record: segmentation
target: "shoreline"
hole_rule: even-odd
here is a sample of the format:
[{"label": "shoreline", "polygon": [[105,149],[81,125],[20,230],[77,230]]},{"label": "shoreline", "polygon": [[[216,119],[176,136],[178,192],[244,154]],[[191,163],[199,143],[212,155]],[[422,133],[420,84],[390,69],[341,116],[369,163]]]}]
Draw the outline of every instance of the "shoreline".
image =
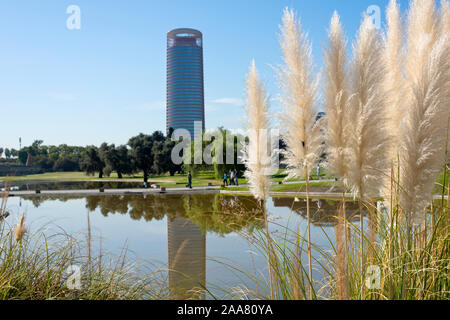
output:
[{"label": "shoreline", "polygon": [[[233,191],[231,187],[230,190],[221,190],[219,186],[210,186],[206,187],[194,187],[193,189],[185,188],[166,188],[165,191],[161,191],[161,189],[151,188],[146,189],[142,188],[130,189],[106,189],[102,192],[98,189],[70,190],[42,190],[38,193],[35,191],[20,191],[0,192],[0,197],[7,195],[10,197],[41,197],[64,196],[96,196],[119,195],[145,195],[149,194],[153,195],[160,194],[221,194],[250,196],[252,192],[240,190]],[[332,199],[342,199],[342,193],[330,192],[309,192],[309,198]],[[280,192],[272,191],[269,196],[285,196],[302,198],[306,198],[306,192]],[[344,193],[344,199],[353,199],[353,195],[349,193]],[[434,195],[432,200],[438,200],[442,199],[442,195]],[[448,200],[448,196],[444,196],[444,200]]]}]

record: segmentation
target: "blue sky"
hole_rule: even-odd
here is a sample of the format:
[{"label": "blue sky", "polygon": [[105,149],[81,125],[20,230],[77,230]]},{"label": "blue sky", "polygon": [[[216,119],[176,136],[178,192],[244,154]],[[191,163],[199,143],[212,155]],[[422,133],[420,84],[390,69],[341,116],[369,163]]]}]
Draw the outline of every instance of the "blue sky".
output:
[{"label": "blue sky", "polygon": [[[18,139],[22,136],[22,145],[29,145],[36,139],[44,140],[44,144],[98,145],[103,142],[125,144],[131,136],[165,129],[165,72],[166,34],[169,30],[180,27],[191,27],[203,32],[204,42],[206,128],[222,126],[232,129],[241,129],[244,115],[242,104],[245,77],[250,61],[254,59],[272,97],[279,95],[273,67],[281,63],[280,52],[277,36],[283,8],[289,6],[298,12],[313,44],[313,55],[318,69],[322,62],[322,46],[325,41],[328,24],[334,9],[339,12],[349,40],[353,39],[364,11],[371,5],[379,5],[384,25],[384,10],[389,0],[329,0],[315,1],[307,0],[133,0],[126,1],[86,0],[81,1],[49,0],[3,0],[0,4],[0,124],[1,132],[0,147],[18,148]],[[81,30],[70,30],[66,28],[67,7],[73,4],[81,8]],[[400,2],[403,11],[407,6],[407,0]],[[275,101],[272,109],[279,109]]]}]

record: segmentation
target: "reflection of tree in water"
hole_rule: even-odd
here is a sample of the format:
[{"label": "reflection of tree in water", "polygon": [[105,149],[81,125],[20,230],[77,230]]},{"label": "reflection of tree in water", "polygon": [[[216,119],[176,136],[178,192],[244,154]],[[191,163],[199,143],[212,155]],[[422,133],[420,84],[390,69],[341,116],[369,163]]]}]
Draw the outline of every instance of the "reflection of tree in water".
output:
[{"label": "reflection of tree in water", "polygon": [[130,217],[134,220],[141,220],[143,217],[145,221],[150,221],[154,219],[159,220],[163,219],[166,215],[173,216],[184,211],[183,203],[184,203],[180,196],[170,195],[111,195],[105,196],[94,196],[86,197],[86,206],[91,212],[98,208],[105,217],[109,214],[117,214],[115,213],[125,214],[129,213]]},{"label": "reflection of tree in water", "polygon": [[230,196],[218,194],[213,196],[207,195],[185,196],[185,208],[186,216],[200,227],[203,232],[211,231],[220,235],[224,235],[233,232],[237,232],[245,228],[251,232],[255,226],[259,228],[263,226],[263,214],[253,197],[246,197]]},{"label": "reflection of tree in water", "polygon": [[143,218],[146,222],[154,219],[161,220],[166,216],[172,220],[177,217],[189,219],[200,227],[203,232],[212,231],[222,235],[232,232],[238,231],[245,227],[251,230],[254,226],[262,226],[262,214],[258,209],[256,202],[250,197],[244,197],[205,194],[201,195],[152,195],[98,196],[86,197],[86,207],[91,211],[98,209],[104,215],[119,213],[124,214],[128,213],[133,220],[139,220]]},{"label": "reflection of tree in water", "polygon": [[142,196],[138,197],[133,197],[129,203],[131,209],[129,210],[130,216],[134,219],[140,219],[143,217],[146,221],[150,221],[154,219],[159,220],[163,219],[166,216],[170,217],[174,217],[178,214],[182,214],[184,212],[183,201],[182,196],[178,195],[147,195],[146,197]]},{"label": "reflection of tree in water", "polygon": [[20,197],[24,200],[31,201],[34,207],[36,208],[40,207],[40,205],[47,201],[55,201],[66,202],[70,200],[72,200],[81,199],[85,197],[79,196],[75,197],[75,196],[64,197],[56,196],[22,196],[24,197]]},{"label": "reflection of tree in water", "polygon": [[245,228],[250,231],[255,227],[263,227],[263,216],[255,200],[251,197],[243,197],[215,194],[178,195],[162,194],[154,195],[109,195],[77,197],[25,197],[24,199],[31,201],[36,208],[46,201],[60,201],[64,202],[76,199],[85,199],[85,207],[92,212],[98,209],[105,218],[110,214],[129,214],[132,219],[150,221],[154,219],[161,220],[166,216],[172,220],[177,217],[189,219],[201,228],[203,232],[211,231],[221,235],[239,231]]},{"label": "reflection of tree in water", "polygon": [[[337,222],[337,217],[339,214],[340,201],[324,200],[319,199],[314,201],[314,199],[310,201],[311,209],[311,223],[318,226],[335,226]],[[306,209],[306,199],[298,199],[286,197],[280,198],[272,198],[275,207],[286,207],[290,209],[305,218],[307,218]],[[349,221],[359,221],[359,208],[357,202],[346,202],[345,206],[346,208],[346,219]],[[367,212],[363,210],[363,214],[366,216]]]}]

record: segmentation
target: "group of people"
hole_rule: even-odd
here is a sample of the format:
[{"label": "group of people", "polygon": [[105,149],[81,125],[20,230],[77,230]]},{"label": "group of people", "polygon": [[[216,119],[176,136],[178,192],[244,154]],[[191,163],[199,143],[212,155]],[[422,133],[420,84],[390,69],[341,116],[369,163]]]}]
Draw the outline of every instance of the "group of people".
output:
[{"label": "group of people", "polygon": [[[224,186],[233,185],[239,186],[238,176],[238,172],[237,169],[232,170],[230,169],[228,173],[225,170],[224,173],[223,180]],[[192,189],[192,176],[191,171],[188,171],[187,177],[188,181],[186,187]]]},{"label": "group of people", "polygon": [[237,169],[232,170],[230,169],[228,173],[228,175],[226,171],[224,171],[223,181],[223,185],[226,186],[230,185],[234,185],[238,186],[239,185],[238,178],[238,173]]}]

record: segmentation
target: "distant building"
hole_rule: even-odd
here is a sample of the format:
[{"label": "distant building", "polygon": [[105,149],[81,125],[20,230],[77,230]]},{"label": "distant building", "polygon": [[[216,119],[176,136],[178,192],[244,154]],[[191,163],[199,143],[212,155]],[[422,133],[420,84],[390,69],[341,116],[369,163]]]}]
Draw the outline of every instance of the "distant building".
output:
[{"label": "distant building", "polygon": [[194,132],[194,121],[201,121],[202,123],[200,130],[204,130],[205,126],[204,105],[203,59],[202,32],[192,29],[183,28],[170,31],[167,36],[167,95],[166,118],[166,131],[169,132],[169,128],[178,129],[182,128],[188,130],[193,138],[202,132]]}]

